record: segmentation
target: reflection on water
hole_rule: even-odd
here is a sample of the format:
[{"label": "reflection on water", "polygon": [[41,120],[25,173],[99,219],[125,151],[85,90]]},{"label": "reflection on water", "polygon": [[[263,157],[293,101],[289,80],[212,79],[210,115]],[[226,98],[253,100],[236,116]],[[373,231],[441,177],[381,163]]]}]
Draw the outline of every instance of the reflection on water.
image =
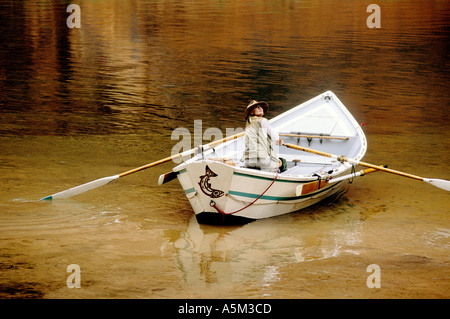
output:
[{"label": "reflection on water", "polygon": [[[336,257],[342,254],[359,254],[353,247],[361,243],[361,226],[358,214],[352,213],[341,207],[348,206],[341,201],[339,205],[332,204],[312,219],[309,215],[318,209],[315,207],[305,211],[306,216],[294,214],[283,218],[278,218],[271,220],[260,220],[243,226],[219,228],[205,225],[199,225],[193,216],[189,221],[188,227],[173,244],[176,252],[177,267],[181,274],[183,281],[200,289],[212,286],[225,286],[233,282],[265,289],[270,287],[272,283],[279,280],[280,273],[279,268],[284,265],[307,262]],[[264,296],[270,295],[265,292]]]},{"label": "reflection on water", "polygon": [[[39,203],[38,198],[103,177],[114,175],[168,156],[175,141],[169,140],[174,129],[182,126],[193,132],[195,120],[202,120],[203,130],[213,126],[221,129],[243,127],[243,110],[252,98],[270,102],[269,119],[327,90],[332,90],[362,124],[369,143],[365,161],[423,176],[449,180],[449,47],[450,3],[446,1],[376,1],[381,9],[381,29],[369,29],[366,25],[368,3],[361,1],[263,1],[177,1],[79,0],[82,21],[80,30],[66,28],[67,0],[0,1],[0,200],[0,297],[99,298],[245,298],[249,297],[302,298],[393,298],[448,297],[449,196],[441,190],[405,178],[379,173],[356,179],[347,194],[333,205],[318,205],[303,212],[255,222],[241,227],[217,227],[198,225],[177,180],[157,187],[157,177],[173,168],[172,162],[138,173],[66,201]],[[83,273],[82,289],[66,289],[66,266],[73,263],[79,264]],[[366,266],[379,263],[382,271],[382,289],[376,291],[366,288]]]},{"label": "reflection on water", "polygon": [[79,1],[83,22],[81,29],[66,28],[66,5],[63,1],[38,1],[2,2],[2,13],[8,17],[2,24],[0,62],[0,90],[7,93],[0,96],[1,133],[44,135],[132,133],[152,134],[188,124],[192,126],[192,119],[206,119],[212,128],[238,127],[242,119],[242,108],[250,99],[263,98],[271,103],[273,116],[325,90],[334,90],[355,115],[378,129],[385,130],[393,125],[411,125],[418,117],[427,124],[415,123],[414,127],[428,127],[429,123],[444,124],[448,119],[448,94],[446,89],[448,81],[448,2],[411,1],[381,2],[383,24],[381,29],[368,29],[365,23],[367,5],[360,1],[319,1],[308,4],[298,1],[275,3],[271,1],[228,3],[212,1],[189,2],[117,1]]}]

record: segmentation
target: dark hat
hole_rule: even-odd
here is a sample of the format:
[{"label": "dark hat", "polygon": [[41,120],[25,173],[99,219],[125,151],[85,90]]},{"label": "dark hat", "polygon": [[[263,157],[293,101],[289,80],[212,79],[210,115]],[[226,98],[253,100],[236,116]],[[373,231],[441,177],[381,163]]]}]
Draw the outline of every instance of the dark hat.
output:
[{"label": "dark hat", "polygon": [[245,119],[247,120],[252,111],[256,106],[261,105],[261,108],[262,106],[264,113],[264,117],[267,113],[267,110],[269,106],[265,101],[257,101],[253,100],[247,107],[245,111]]}]

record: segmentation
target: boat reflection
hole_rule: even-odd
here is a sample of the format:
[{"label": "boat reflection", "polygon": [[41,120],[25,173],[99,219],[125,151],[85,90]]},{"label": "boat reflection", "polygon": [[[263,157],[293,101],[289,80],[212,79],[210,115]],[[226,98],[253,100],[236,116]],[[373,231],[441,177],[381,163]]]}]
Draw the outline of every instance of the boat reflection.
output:
[{"label": "boat reflection", "polygon": [[337,202],[324,206],[316,205],[305,211],[269,219],[258,220],[242,226],[219,227],[199,224],[194,215],[190,220],[186,231],[180,234],[179,239],[174,239],[173,246],[175,250],[176,266],[180,272],[182,280],[186,284],[200,287],[218,286],[222,289],[228,285],[244,285],[262,288],[268,288],[283,276],[283,266],[296,263],[313,262],[317,260],[336,257],[342,254],[358,254],[358,245],[361,241],[361,228],[363,223],[358,212],[342,199]]}]

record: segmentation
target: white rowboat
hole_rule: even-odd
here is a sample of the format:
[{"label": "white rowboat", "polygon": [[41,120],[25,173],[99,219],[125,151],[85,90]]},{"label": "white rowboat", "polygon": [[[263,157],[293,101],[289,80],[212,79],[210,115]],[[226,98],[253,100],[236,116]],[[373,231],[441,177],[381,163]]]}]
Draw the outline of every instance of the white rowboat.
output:
[{"label": "white rowboat", "polygon": [[[338,179],[350,174],[354,168],[351,163],[303,152],[283,146],[279,147],[279,156],[287,159],[288,169],[282,173],[267,172],[243,167],[244,136],[201,152],[173,169],[200,223],[216,224],[241,223],[253,220],[272,217],[297,211],[326,199],[334,198],[347,190],[348,182],[346,178]],[[357,161],[362,160],[367,148],[366,138],[360,126],[334,93],[328,91],[270,120],[271,126],[282,134],[283,142],[310,147],[320,151],[343,155],[347,158]]]}]

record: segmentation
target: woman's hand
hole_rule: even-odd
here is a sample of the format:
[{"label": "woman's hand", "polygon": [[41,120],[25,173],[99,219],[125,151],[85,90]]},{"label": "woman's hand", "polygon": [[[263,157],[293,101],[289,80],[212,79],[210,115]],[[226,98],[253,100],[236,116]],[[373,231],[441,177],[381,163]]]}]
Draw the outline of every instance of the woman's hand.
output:
[{"label": "woman's hand", "polygon": [[279,146],[282,146],[284,143],[282,139],[280,137],[277,143]]}]

